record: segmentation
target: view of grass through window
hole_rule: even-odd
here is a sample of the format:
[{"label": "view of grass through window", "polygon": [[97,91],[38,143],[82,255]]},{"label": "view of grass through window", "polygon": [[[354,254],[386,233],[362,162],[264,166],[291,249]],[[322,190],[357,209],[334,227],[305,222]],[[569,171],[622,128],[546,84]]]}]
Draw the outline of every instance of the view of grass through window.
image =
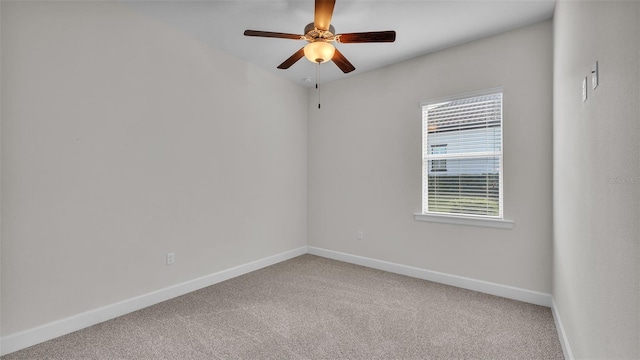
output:
[{"label": "view of grass through window", "polygon": [[[498,182],[499,174],[495,173],[481,176],[468,175],[454,176],[429,176],[429,198],[428,208],[430,212],[460,214],[499,216],[499,199]],[[438,195],[445,192],[453,195]]]}]

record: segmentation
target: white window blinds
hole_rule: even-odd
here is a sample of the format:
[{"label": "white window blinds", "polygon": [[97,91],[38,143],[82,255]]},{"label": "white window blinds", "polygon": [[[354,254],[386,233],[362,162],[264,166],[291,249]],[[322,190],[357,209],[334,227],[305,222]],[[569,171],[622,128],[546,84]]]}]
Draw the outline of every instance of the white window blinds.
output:
[{"label": "white window blinds", "polygon": [[423,124],[423,213],[449,214],[503,218],[502,177],[502,91],[494,89],[481,95],[465,96],[451,99],[422,102]]}]

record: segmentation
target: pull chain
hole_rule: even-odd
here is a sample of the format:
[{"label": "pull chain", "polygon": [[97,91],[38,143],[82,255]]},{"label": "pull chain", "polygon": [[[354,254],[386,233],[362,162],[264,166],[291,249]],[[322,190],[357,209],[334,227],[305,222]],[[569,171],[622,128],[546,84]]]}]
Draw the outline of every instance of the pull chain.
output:
[{"label": "pull chain", "polygon": [[318,97],[318,109],[322,108],[321,107],[320,102],[320,95],[319,80],[320,74],[319,70],[320,62],[317,62],[316,69],[316,86]]}]

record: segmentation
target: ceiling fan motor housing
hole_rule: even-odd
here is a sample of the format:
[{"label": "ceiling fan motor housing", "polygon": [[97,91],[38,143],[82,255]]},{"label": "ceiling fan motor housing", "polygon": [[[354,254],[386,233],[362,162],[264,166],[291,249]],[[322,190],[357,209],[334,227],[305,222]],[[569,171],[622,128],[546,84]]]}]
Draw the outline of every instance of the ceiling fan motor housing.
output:
[{"label": "ceiling fan motor housing", "polygon": [[310,23],[305,26],[304,33],[309,41],[315,41],[315,39],[323,39],[332,38],[335,34],[335,29],[333,25],[330,25],[328,30],[324,31],[316,28],[314,23]]}]

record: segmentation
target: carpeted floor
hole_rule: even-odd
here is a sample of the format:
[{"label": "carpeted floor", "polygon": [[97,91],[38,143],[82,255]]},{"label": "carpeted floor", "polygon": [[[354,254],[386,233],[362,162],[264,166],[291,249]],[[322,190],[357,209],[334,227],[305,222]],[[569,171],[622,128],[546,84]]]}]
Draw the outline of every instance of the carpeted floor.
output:
[{"label": "carpeted floor", "polygon": [[29,359],[463,359],[562,359],[563,355],[550,309],[462,289],[309,255],[304,255],[88,328],[5,356],[1,360]]}]

